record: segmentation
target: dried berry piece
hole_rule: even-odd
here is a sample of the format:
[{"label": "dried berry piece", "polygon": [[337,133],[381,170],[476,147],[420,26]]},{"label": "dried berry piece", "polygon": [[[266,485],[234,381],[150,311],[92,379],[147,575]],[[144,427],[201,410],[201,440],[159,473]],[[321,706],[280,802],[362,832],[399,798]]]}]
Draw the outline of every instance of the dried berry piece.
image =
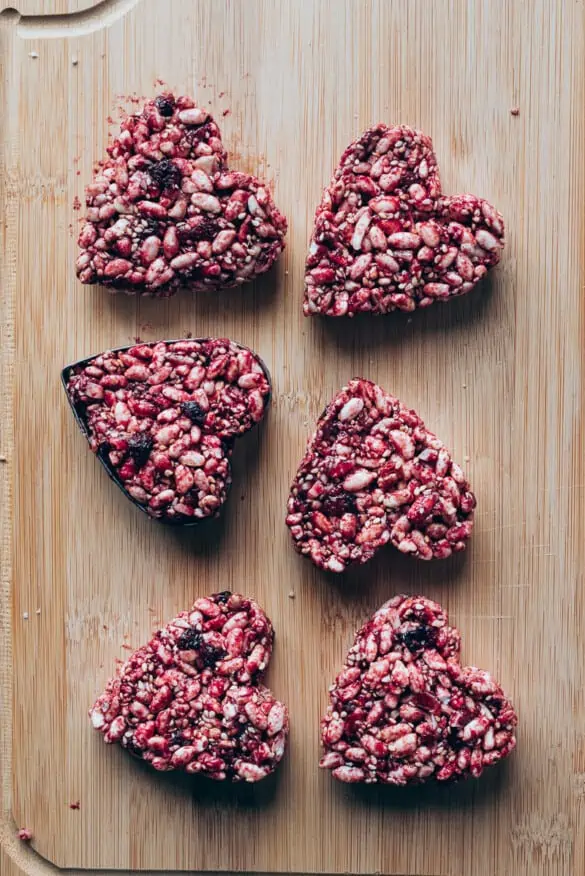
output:
[{"label": "dried berry piece", "polygon": [[158,110],[163,117],[169,117],[173,115],[175,101],[173,95],[160,95],[155,100],[155,104]]},{"label": "dried berry piece", "polygon": [[286,521],[298,551],[311,558],[317,566],[340,573],[350,564],[367,562],[382,545],[390,542],[402,552],[423,559],[444,558],[464,549],[472,531],[475,499],[465,475],[438,438],[428,430],[415,412],[404,407],[398,400],[370,381],[355,378],[334,398],[320,418],[291,488]]},{"label": "dried berry piece", "polygon": [[137,468],[142,468],[146,463],[150,457],[151,452],[155,442],[151,436],[143,433],[139,433],[132,436],[128,441],[128,454],[135,461]]},{"label": "dried berry piece", "polygon": [[167,522],[192,523],[217,515],[226,498],[231,481],[230,461],[234,439],[246,432],[262,419],[270,398],[269,375],[261,360],[247,348],[225,339],[186,339],[146,344],[110,351],[66,368],[63,373],[65,389],[79,424],[110,475],[134,502],[151,516]]},{"label": "dried berry piece", "polygon": [[203,775],[218,780],[257,782],[272,773],[284,755],[288,731],[288,713],[285,705],[277,700],[261,682],[272,652],[273,629],[269,619],[254,600],[227,592],[196,600],[191,610],[183,612],[155,635],[149,643],[135,652],[110,681],[90,711],[92,726],[103,734],[107,743],[117,742],[158,770],[184,769],[187,773]]},{"label": "dried berry piece", "polygon": [[153,163],[148,167],[147,172],[153,181],[161,191],[180,187],[183,178],[179,167],[170,160],[166,159],[162,159]]},{"label": "dried berry piece", "polygon": [[206,417],[206,413],[197,402],[191,401],[181,403],[181,411],[188,417],[190,421],[200,426],[204,424]]},{"label": "dried berry piece", "polygon": [[398,309],[406,312],[467,293],[499,261],[504,243],[504,222],[498,211],[486,201],[469,194],[442,196],[436,158],[430,138],[406,126],[390,127],[380,124],[369,129],[346,149],[316,212],[315,223],[306,263],[304,313],[332,316],[352,316],[357,312],[385,313]]},{"label": "dried berry piece", "polygon": [[192,99],[164,93],[147,102],[141,112],[124,118],[119,135],[108,148],[108,158],[101,163],[92,182],[86,188],[86,218],[78,240],[81,251],[76,261],[77,275],[83,284],[100,283],[111,288],[161,297],[171,296],[180,285],[200,290],[240,285],[269,270],[284,247],[287,221],[276,207],[267,186],[253,176],[229,170],[219,128],[205,108],[196,106]]},{"label": "dried berry piece", "polygon": [[[319,764],[340,781],[408,785],[434,779],[441,782],[480,776],[485,767],[495,764],[512,752],[516,743],[515,732],[517,717],[510,701],[488,672],[472,667],[462,667],[460,661],[460,636],[457,630],[449,626],[446,614],[438,604],[424,598],[400,595],[387,602],[358,632],[341,671],[330,691],[330,703],[320,729],[325,751]],[[415,652],[406,642],[417,642]]]}]

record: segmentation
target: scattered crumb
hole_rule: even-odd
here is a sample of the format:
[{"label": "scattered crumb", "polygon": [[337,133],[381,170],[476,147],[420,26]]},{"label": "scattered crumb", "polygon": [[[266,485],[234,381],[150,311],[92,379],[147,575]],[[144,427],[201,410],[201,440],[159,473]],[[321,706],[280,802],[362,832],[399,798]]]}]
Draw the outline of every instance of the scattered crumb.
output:
[{"label": "scattered crumb", "polygon": [[520,111],[519,107],[514,107],[510,110],[510,114],[513,116],[519,116],[520,112]]},{"label": "scattered crumb", "polygon": [[240,498],[241,501],[244,501],[245,499],[245,495],[241,495]]},{"label": "scattered crumb", "polygon": [[154,614],[156,613],[156,609],[150,606],[148,608],[148,612],[152,614]]},{"label": "scattered crumb", "polygon": [[463,458],[463,459],[465,463],[469,463],[470,461],[470,456],[466,455]]},{"label": "scattered crumb", "polygon": [[31,51],[28,56],[32,59],[37,59],[39,58],[39,54],[35,51]]},{"label": "scattered crumb", "polygon": [[462,384],[462,388],[464,389],[467,389],[467,384]]},{"label": "scattered crumb", "polygon": [[184,335],[185,338],[190,339],[193,337],[193,333],[189,331],[190,332],[186,332]]},{"label": "scattered crumb", "polygon": [[78,212],[81,208],[81,202],[78,196],[75,196],[75,197],[73,201],[73,209]]},{"label": "scattered crumb", "polygon": [[222,117],[224,117],[224,118],[231,114],[231,110],[228,108],[222,112]]},{"label": "scattered crumb", "polygon": [[225,92],[223,91],[222,91],[218,93],[218,97],[221,98],[223,98],[225,96]]},{"label": "scattered crumb", "polygon": [[22,616],[24,620],[28,620],[29,618],[29,614],[28,612],[24,612]]},{"label": "scattered crumb", "polygon": [[131,645],[127,643],[123,643],[121,647],[124,649],[129,650],[133,650],[132,646]]},{"label": "scattered crumb", "polygon": [[31,841],[33,838],[33,834],[31,830],[27,828],[20,828],[17,833],[18,839],[25,842]]},{"label": "scattered crumb", "polygon": [[4,455],[0,455],[0,463],[6,463],[7,461],[7,457]]},{"label": "scattered crumb", "polygon": [[41,614],[41,610],[42,609],[38,608],[35,613],[38,616],[42,615]]},{"label": "scattered crumb", "polygon": [[288,270],[284,270],[286,271],[284,272],[287,277],[289,275],[289,271]]},{"label": "scattered crumb", "polygon": [[69,804],[69,808],[73,810],[79,810],[80,808],[80,801],[78,800]]},{"label": "scattered crumb", "polygon": [[75,57],[73,58],[72,59],[72,64],[73,66],[77,66],[79,62],[77,58]]},{"label": "scattered crumb", "polygon": [[108,627],[105,623],[104,625],[103,623],[102,628],[104,631],[108,631],[109,628]]},{"label": "scattered crumb", "polygon": [[142,341],[141,337],[137,335],[138,336],[134,336],[134,342],[138,344],[142,342]]},{"label": "scattered crumb", "polygon": [[290,591],[288,595],[288,598],[292,600],[293,599],[295,598],[296,594],[292,591]]}]

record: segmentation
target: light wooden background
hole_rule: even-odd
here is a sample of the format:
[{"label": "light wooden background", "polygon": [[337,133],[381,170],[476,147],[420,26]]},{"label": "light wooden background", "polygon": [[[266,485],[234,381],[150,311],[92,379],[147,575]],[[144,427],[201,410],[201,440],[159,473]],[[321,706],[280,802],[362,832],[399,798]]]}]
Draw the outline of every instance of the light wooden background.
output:
[{"label": "light wooden background", "polygon": [[[3,539],[0,691],[3,841],[5,872],[47,872],[47,862],[72,869],[229,870],[489,876],[512,873],[578,876],[584,872],[584,529],[583,394],[584,8],[582,0],[371,0],[119,0],[109,0],[96,11],[70,19],[0,17],[2,252],[0,474]],[[157,77],[213,108],[236,166],[266,176],[291,224],[286,253],[276,270],[254,286],[214,295],[179,294],[169,302],[143,302],[78,285],[73,270],[77,218],[71,206],[108,141],[107,115],[116,113],[119,94],[151,95]],[[123,498],[85,447],[58,383],[63,364],[139,336],[148,341],[187,333],[229,336],[254,348],[266,360],[274,379],[274,404],[263,426],[236,447],[235,485],[221,521],[206,531],[177,533],[150,523]],[[420,314],[340,322],[306,321],[301,314],[303,264],[314,207],[345,145],[369,125],[381,121],[417,125],[434,138],[446,191],[472,191],[493,201],[507,218],[509,244],[490,281],[464,300]],[[492,670],[511,694],[520,715],[519,750],[505,766],[453,789],[378,790],[343,787],[318,770],[318,725],[330,683],[357,627],[387,598],[403,589],[441,600],[462,632],[465,660]],[[179,777],[153,774],[91,732],[85,713],[119,658],[200,594],[230,587],[256,595],[274,621],[278,637],[267,681],[291,709],[290,753],[275,779],[252,789],[194,785]],[[318,412],[345,380],[357,375],[375,380],[417,410],[467,467],[478,498],[477,526],[469,553],[446,563],[418,564],[390,549],[344,579],[325,576],[293,552],[283,520],[288,487]],[[26,15],[88,9],[89,1],[13,0]],[[14,825],[33,829],[35,856],[14,839]]]}]

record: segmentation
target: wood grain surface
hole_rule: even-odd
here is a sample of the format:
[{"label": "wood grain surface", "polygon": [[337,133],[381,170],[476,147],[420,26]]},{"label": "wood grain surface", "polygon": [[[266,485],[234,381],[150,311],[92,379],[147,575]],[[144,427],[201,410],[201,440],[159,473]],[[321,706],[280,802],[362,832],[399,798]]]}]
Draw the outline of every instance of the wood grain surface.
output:
[{"label": "wood grain surface", "polygon": [[[583,354],[584,346],[584,6],[582,0],[370,0],[142,0],[114,21],[122,4],[101,6],[89,34],[85,22],[0,16],[2,259],[0,466],[3,606],[0,618],[0,673],[3,870],[7,873],[115,869],[407,874],[411,876],[580,875],[585,871],[584,566]],[[252,286],[216,294],[181,293],[168,302],[142,301],[78,285],[74,271],[78,214],[71,207],[104,150],[121,95],[152,95],[157,78],[209,105],[222,127],[235,167],[266,176],[291,224],[286,252],[277,269]],[[229,335],[263,356],[274,378],[274,403],[265,423],[235,448],[235,486],[220,522],[198,533],[170,531],[143,518],[108,480],[77,430],[58,380],[64,364],[140,336],[146,340],[183,336]],[[417,125],[434,138],[446,192],[471,191],[494,202],[507,219],[508,243],[501,266],[472,296],[413,315],[328,322],[301,315],[303,263],[314,209],[343,148],[364,129],[377,121]],[[443,602],[462,634],[464,660],[492,670],[515,701],[520,717],[518,750],[506,764],[460,787],[406,790],[342,787],[318,769],[318,727],[328,687],[358,626],[385,600],[399,591],[419,592]],[[195,598],[221,588],[255,594],[273,620],[278,636],[267,683],[291,708],[290,752],[275,778],[253,788],[228,788],[152,773],[91,731],[86,711],[120,658]],[[324,575],[294,553],[284,523],[288,487],[319,411],[342,384],[354,375],[373,379],[416,409],[466,466],[478,500],[476,532],[466,556],[426,565],[385,549],[372,563],[341,578]],[[30,0],[18,10],[27,14],[79,12],[90,4]],[[35,833],[31,852],[15,840],[15,826],[27,826]]]}]

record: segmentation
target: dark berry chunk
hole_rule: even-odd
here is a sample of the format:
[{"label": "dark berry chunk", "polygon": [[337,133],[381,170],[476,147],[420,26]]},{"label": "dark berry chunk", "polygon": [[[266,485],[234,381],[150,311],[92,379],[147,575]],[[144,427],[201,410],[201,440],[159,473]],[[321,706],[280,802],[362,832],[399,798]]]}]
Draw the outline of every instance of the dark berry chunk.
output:
[{"label": "dark berry chunk", "polygon": [[149,458],[153,445],[153,439],[149,435],[143,434],[138,434],[131,437],[128,442],[128,453],[139,468],[145,465]]},{"label": "dark berry chunk", "polygon": [[326,497],[322,500],[322,510],[327,516],[340,517],[346,513],[353,513],[355,510],[355,501],[352,495],[339,486],[333,486]]},{"label": "dark berry chunk", "polygon": [[402,641],[409,650],[414,652],[422,650],[424,648],[433,648],[435,645],[437,632],[435,628],[429,626],[421,625],[402,633]]},{"label": "dark berry chunk", "polygon": [[154,183],[162,190],[179,187],[182,180],[182,176],[178,167],[171,161],[167,159],[163,159],[152,164],[148,172]]},{"label": "dark berry chunk", "polygon": [[162,116],[167,117],[172,116],[174,109],[174,99],[169,95],[160,95],[155,99],[155,103],[158,110]]},{"label": "dark berry chunk", "polygon": [[205,422],[206,414],[198,403],[193,401],[182,402],[181,407],[182,413],[192,421],[195,425],[202,426]]}]

